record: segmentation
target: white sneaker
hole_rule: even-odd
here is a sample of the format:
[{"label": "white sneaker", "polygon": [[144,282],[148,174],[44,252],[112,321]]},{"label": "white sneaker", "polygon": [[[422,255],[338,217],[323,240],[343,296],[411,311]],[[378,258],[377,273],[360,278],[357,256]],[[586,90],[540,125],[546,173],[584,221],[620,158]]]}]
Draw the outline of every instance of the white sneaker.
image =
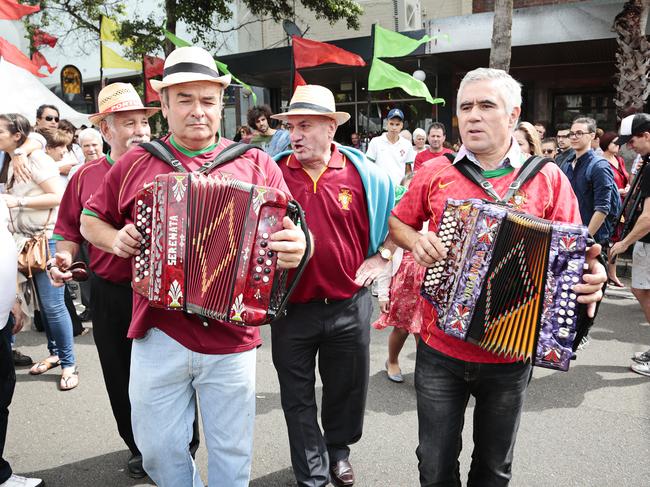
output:
[{"label": "white sneaker", "polygon": [[28,478],[16,475],[12,475],[9,479],[0,485],[0,487],[39,487],[44,486],[44,482],[40,479],[34,478]]},{"label": "white sneaker", "polygon": [[631,370],[639,374],[647,376],[650,376],[650,362],[644,362],[640,363],[635,363],[630,366]]},{"label": "white sneaker", "polygon": [[636,362],[641,363],[650,361],[650,350],[648,350],[644,352],[635,352],[634,356],[631,358]]}]

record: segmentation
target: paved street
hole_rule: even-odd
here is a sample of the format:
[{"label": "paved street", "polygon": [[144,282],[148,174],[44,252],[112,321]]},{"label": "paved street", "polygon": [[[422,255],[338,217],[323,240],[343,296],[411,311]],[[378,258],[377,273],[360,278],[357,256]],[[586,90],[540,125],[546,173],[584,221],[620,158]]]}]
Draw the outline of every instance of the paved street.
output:
[{"label": "paved street", "polygon": [[[650,344],[650,331],[636,302],[628,291],[615,291],[606,299],[592,334],[592,342],[566,374],[537,369],[530,387],[515,454],[513,486],[542,487],[553,485],[582,487],[599,486],[650,486],[650,415],[647,406],[650,395],[650,379],[628,371],[629,358],[634,351],[647,349]],[[6,455],[16,472],[43,477],[49,487],[114,486],[150,485],[133,481],[123,472],[128,453],[117,434],[107,400],[92,338],[90,334],[76,340],[81,383],[76,390],[64,393],[56,389],[60,369],[32,378],[24,368],[18,371],[17,389],[11,410]],[[400,385],[389,382],[382,370],[385,359],[388,332],[372,331],[371,372],[364,437],[353,449],[351,459],[356,472],[359,486],[418,486],[417,461],[414,451],[417,443],[416,407],[413,380],[415,353],[414,340],[409,340],[402,356],[402,367],[407,382]],[[275,373],[271,360],[269,327],[262,329],[266,344],[258,351],[257,417],[251,487],[293,486],[286,434]],[[45,336],[40,333],[29,331],[18,335],[20,350],[37,359],[46,355]],[[471,403],[466,421],[461,467],[466,476],[471,446]],[[203,444],[196,456],[205,480],[208,466]]]}]

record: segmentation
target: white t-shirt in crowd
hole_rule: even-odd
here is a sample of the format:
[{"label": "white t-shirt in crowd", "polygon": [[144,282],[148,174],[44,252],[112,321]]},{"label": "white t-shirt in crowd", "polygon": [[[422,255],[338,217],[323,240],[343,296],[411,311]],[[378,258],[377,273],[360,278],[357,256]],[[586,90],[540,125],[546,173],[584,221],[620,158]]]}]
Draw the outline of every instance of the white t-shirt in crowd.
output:
[{"label": "white t-shirt in crowd", "polygon": [[0,331],[4,328],[7,322],[9,314],[16,298],[17,258],[17,252],[13,237],[8,229],[9,211],[4,199],[0,198],[0,247],[2,250],[0,253]]},{"label": "white t-shirt in crowd", "polygon": [[366,154],[367,158],[374,162],[380,167],[386,170],[395,186],[400,184],[405,175],[406,168],[406,164],[413,164],[416,154],[410,141],[403,138],[399,137],[396,143],[392,143],[388,140],[386,132],[380,136],[376,137],[371,140]]}]

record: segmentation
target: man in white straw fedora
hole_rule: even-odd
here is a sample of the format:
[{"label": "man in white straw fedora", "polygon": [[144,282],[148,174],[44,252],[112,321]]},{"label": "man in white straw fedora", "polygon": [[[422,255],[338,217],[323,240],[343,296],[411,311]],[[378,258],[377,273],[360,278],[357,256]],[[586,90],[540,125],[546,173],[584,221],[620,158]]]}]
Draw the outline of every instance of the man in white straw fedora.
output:
[{"label": "man in white straw fedora", "polygon": [[[198,318],[182,313],[149,307],[147,299],[134,293],[132,318],[128,336],[134,339],[131,358],[130,394],[135,440],[142,454],[144,469],[159,487],[204,486],[188,447],[191,436],[197,394],[201,405],[201,414],[208,452],[208,482],[210,486],[244,487],[249,483],[255,410],[255,370],[256,348],[261,342],[258,330],[253,327],[236,326],[211,320],[207,328]],[[224,90],[230,82],[230,75],[220,76],[210,54],[200,47],[182,47],[172,52],[165,61],[162,81],[152,80],[152,87],[160,94],[163,114],[168,121],[170,134],[161,139],[186,171],[195,171],[232,143],[219,135]],[[174,171],[170,165],[140,147],[123,155],[106,175],[104,183],[86,204],[82,220],[82,233],[96,246],[119,257],[128,258],[136,254],[142,237],[131,222],[136,192],[157,175]],[[277,164],[261,151],[253,149],[236,159],[218,167],[219,172],[249,183],[288,190]],[[286,217],[283,229],[270,237],[269,249],[276,252],[279,266],[290,268],[298,265],[305,251],[305,235]]]},{"label": "man in white straw fedora", "polygon": [[[336,485],[354,485],[355,478],[349,459],[350,445],[361,439],[369,372],[369,333],[372,304],[370,294],[366,288],[391,257],[392,244],[382,247],[387,231],[388,217],[394,201],[394,190],[387,173],[366,159],[359,150],[334,144],[333,139],[338,126],[348,121],[350,114],[336,111],[333,92],[319,85],[307,85],[296,88],[287,112],[271,117],[286,122],[290,135],[292,150],[277,154],[276,160],[293,195],[303,207],[318,246],[291,298],[286,316],[272,323],[272,353],[281,388],[281,400],[288,429],[293,471],[299,486],[326,486],[330,481]],[[314,387],[316,355],[323,386],[321,418],[324,432],[319,428]]]},{"label": "man in white straw fedora", "polygon": [[[98,97],[99,112],[88,116],[92,123],[100,127],[103,136],[110,146],[110,151],[98,159],[82,164],[71,178],[61,202],[53,238],[57,240],[57,252],[48,265],[49,276],[55,286],[59,286],[72,278],[72,273],[67,270],[85,242],[80,230],[80,219],[84,204],[100,185],[105,175],[116,161],[130,149],[140,143],[149,141],[150,135],[149,117],[158,112],[160,108],[150,108],[143,105],[134,87],[127,83],[114,83],[102,88]],[[118,431],[131,453],[126,470],[134,479],[146,476],[142,466],[142,459],[133,436],[131,421],[131,410],[128,392],[131,349],[131,341],[127,336],[131,315],[130,262],[89,244],[88,251],[91,271],[91,296],[93,313],[93,333],[107,390]]]}]

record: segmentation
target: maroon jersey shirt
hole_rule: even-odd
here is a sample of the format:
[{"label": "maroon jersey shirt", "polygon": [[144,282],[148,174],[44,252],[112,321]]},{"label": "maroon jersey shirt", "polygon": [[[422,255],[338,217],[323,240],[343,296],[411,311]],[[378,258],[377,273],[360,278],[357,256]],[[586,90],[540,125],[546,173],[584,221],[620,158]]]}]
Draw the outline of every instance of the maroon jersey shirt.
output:
[{"label": "maroon jersey shirt", "polygon": [[[150,307],[146,298],[134,292],[133,297],[133,313],[128,335],[131,338],[142,338],[151,327],[157,327],[184,346],[196,352],[210,354],[225,354],[245,351],[253,348],[261,343],[258,329],[211,320],[208,327],[203,326],[199,319],[178,311],[171,311]],[[151,155],[142,148],[135,148],[120,158],[106,175],[104,183],[85,205],[84,213],[98,217],[118,229],[129,223],[133,223],[132,216],[135,196],[145,184],[152,182],[156,175],[173,172],[172,167]],[[221,166],[215,171],[249,183],[276,188],[289,192],[276,163],[262,151],[254,150],[235,160]],[[168,135],[163,140],[173,145],[172,152],[188,171],[195,171],[205,162],[213,160],[232,140],[220,139],[216,144],[201,151],[190,152],[177,146]]]},{"label": "maroon jersey shirt", "polygon": [[306,267],[300,281],[290,300],[299,303],[322,299],[340,300],[347,299],[354,295],[360,288],[354,281],[356,271],[365,259],[369,243],[369,224],[365,191],[361,178],[353,164],[333,144],[331,157],[325,171],[314,181],[292,154],[278,161],[280,167],[293,196],[304,209],[307,223],[314,238],[315,252]]},{"label": "maroon jersey shirt", "polygon": [[440,152],[432,152],[429,148],[417,154],[414,163],[413,171],[416,171],[422,168],[423,165],[428,161],[441,156],[445,154],[451,154],[454,152],[449,149],[444,147]]},{"label": "maroon jersey shirt", "polygon": [[[82,244],[84,239],[80,232],[80,217],[85,203],[101,184],[104,177],[114,162],[108,155],[96,160],[85,163],[73,176],[70,180],[63,195],[54,232],[53,238],[57,240],[65,240]],[[101,278],[117,283],[131,281],[131,269],[129,260],[121,258],[113,254],[105,252],[92,245],[88,245],[89,263],[93,272]]]}]

